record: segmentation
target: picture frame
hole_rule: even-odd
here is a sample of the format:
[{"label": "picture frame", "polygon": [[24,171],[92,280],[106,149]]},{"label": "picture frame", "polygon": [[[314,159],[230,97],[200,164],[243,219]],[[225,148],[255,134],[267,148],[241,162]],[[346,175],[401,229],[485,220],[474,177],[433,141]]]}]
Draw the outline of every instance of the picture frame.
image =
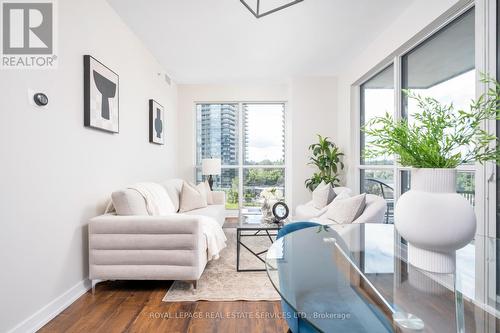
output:
[{"label": "picture frame", "polygon": [[84,55],[84,126],[112,133],[119,133],[119,75],[110,69],[102,63],[90,55]]},{"label": "picture frame", "polygon": [[149,142],[155,144],[164,145],[165,141],[165,128],[164,107],[153,99],[149,99]]}]

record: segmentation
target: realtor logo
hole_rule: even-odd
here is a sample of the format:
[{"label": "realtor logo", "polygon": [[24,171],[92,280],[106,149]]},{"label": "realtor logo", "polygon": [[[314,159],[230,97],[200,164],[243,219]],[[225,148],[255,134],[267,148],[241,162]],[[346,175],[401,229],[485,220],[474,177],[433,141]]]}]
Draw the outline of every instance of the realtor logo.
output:
[{"label": "realtor logo", "polygon": [[57,57],[55,54],[55,28],[54,1],[33,2],[7,1],[2,1],[2,51],[1,68],[55,68]]}]

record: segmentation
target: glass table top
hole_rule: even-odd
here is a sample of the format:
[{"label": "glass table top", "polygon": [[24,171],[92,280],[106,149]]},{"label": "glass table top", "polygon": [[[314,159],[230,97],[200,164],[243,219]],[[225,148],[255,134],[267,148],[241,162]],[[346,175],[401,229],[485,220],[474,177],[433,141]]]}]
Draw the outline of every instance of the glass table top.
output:
[{"label": "glass table top", "polygon": [[279,223],[277,223],[270,221],[264,221],[262,213],[261,215],[260,210],[257,212],[246,213],[240,212],[239,217],[237,228],[242,229],[249,229],[253,230],[264,229],[280,229],[284,224],[288,222],[288,220],[285,220]]},{"label": "glass table top", "polygon": [[285,302],[304,320],[321,332],[391,332],[395,331],[450,332],[500,332],[500,306],[496,297],[500,290],[496,277],[500,272],[500,263],[497,263],[498,239],[477,235],[472,243],[457,251],[456,272],[451,274],[439,274],[421,270],[408,263],[406,245],[402,243],[392,224],[353,224],[351,225],[314,227],[293,232],[274,242],[267,253],[266,267],[269,278]]}]

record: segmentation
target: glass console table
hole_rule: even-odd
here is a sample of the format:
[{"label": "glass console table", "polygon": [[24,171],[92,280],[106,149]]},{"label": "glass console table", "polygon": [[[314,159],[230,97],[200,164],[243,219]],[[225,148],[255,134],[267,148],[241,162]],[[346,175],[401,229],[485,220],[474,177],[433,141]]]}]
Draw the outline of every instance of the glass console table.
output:
[{"label": "glass console table", "polygon": [[321,332],[458,332],[500,332],[500,305],[497,300],[497,268],[497,252],[500,244],[497,239],[477,236],[473,242],[457,252],[457,268],[454,274],[439,274],[420,270],[408,263],[406,245],[402,244],[393,226],[381,224],[358,224],[351,225],[312,227],[289,234],[273,243],[266,256],[266,267],[269,278],[285,302],[295,311],[297,316]]}]

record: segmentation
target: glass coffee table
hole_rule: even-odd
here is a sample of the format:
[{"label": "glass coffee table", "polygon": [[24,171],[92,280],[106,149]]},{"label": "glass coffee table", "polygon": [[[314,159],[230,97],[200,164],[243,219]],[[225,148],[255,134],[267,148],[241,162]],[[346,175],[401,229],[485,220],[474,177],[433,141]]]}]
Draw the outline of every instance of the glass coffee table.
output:
[{"label": "glass coffee table", "polygon": [[495,332],[500,332],[500,288],[499,282],[500,256],[500,244],[499,239],[477,235],[472,243],[457,251],[457,270],[451,274],[433,273],[416,268],[408,261],[407,246],[401,243],[397,232],[392,225],[378,224],[352,224],[352,225],[312,227],[291,233],[279,239],[272,244],[266,255],[266,265],[268,276],[286,304],[308,324],[320,332]]},{"label": "glass coffee table", "polygon": [[237,228],[237,259],[236,268],[238,272],[252,272],[265,271],[265,264],[262,269],[250,269],[240,268],[240,260],[241,246],[257,258],[264,264],[266,260],[262,257],[267,253],[267,250],[257,252],[252,249],[250,244],[244,242],[244,238],[261,237],[268,237],[270,246],[276,238],[278,230],[282,228],[286,221],[278,223],[270,222],[266,222],[263,218],[262,214],[260,214],[260,210],[255,210],[248,212],[240,212]]}]

